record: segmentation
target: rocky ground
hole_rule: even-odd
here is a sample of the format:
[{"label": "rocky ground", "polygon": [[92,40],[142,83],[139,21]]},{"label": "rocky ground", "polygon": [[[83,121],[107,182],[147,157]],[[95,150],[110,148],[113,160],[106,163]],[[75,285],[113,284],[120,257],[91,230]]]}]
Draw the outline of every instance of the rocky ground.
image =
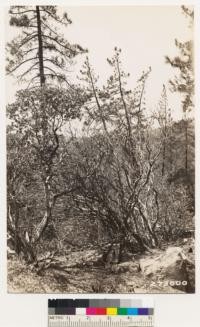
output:
[{"label": "rocky ground", "polygon": [[178,246],[173,244],[168,245],[165,249],[159,250],[155,250],[142,256],[133,256],[130,260],[117,264],[112,264],[104,266],[98,264],[99,260],[98,255],[95,250],[88,250],[71,252],[67,255],[55,258],[54,264],[52,264],[45,270],[26,265],[14,257],[8,259],[8,292],[11,293],[190,293],[194,292],[194,241],[190,239],[188,240],[183,240]]}]

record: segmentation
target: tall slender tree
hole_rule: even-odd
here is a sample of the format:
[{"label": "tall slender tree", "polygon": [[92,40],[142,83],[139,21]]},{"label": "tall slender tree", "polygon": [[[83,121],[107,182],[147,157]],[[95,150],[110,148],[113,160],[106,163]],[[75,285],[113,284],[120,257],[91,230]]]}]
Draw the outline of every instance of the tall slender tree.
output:
[{"label": "tall slender tree", "polygon": [[[175,68],[179,70],[179,76],[177,76],[172,80],[170,80],[170,84],[174,92],[180,92],[183,96],[182,105],[183,103],[183,116],[185,136],[185,171],[188,172],[188,142],[189,144],[188,135],[188,121],[189,115],[194,105],[193,97],[194,95],[194,67],[193,62],[194,64],[193,53],[193,41],[191,40],[184,42],[179,42],[176,38],[175,44],[178,49],[180,53],[179,55],[173,58],[166,56],[166,62]],[[190,21],[190,25],[193,25],[194,15],[194,11],[182,5],[182,11]]]},{"label": "tall slender tree", "polygon": [[74,57],[86,51],[79,44],[72,44],[65,39],[62,34],[65,28],[69,26],[72,22],[65,11],[62,16],[56,6],[41,6],[12,6],[9,11],[10,17],[10,25],[20,29],[21,33],[12,40],[7,46],[8,54],[8,59],[7,71],[10,75],[18,72],[17,78],[18,76],[19,81],[27,81],[29,85],[43,85],[45,81],[55,79],[60,82],[64,81],[68,82],[67,76],[68,68],[72,65]]},{"label": "tall slender tree", "polygon": [[[164,84],[157,112],[155,116],[158,121],[160,127],[161,133],[162,145],[162,149],[161,170],[161,175],[164,176],[166,172],[172,172],[172,147],[171,142],[172,124],[171,109],[168,104],[167,96],[166,87]],[[167,164],[168,158],[170,162],[170,169],[168,169]]]},{"label": "tall slender tree", "polygon": [[[72,23],[65,12],[62,17],[58,13],[57,7],[53,6],[15,6],[10,8],[10,24],[22,29],[21,34],[8,44],[8,63],[7,70],[9,74],[19,72],[17,78],[22,82],[25,78],[29,85],[35,86],[24,91],[23,89],[16,94],[16,100],[12,105],[8,106],[8,115],[13,128],[11,134],[15,133],[17,139],[22,132],[23,138],[22,147],[18,147],[18,151],[29,150],[34,160],[38,161],[38,169],[37,173],[43,188],[42,196],[44,213],[43,217],[38,220],[36,215],[34,230],[31,237],[29,236],[25,239],[22,238],[21,247],[24,251],[29,253],[26,257],[31,261],[35,260],[35,255],[32,246],[36,244],[41,238],[52,218],[52,210],[56,199],[65,193],[68,186],[60,192],[55,191],[55,180],[58,174],[54,167],[60,163],[59,157],[60,137],[62,127],[69,120],[79,116],[80,107],[84,101],[80,89],[74,86],[72,87],[63,88],[57,85],[52,85],[52,79],[58,82],[64,81],[71,85],[67,79],[66,70],[73,63],[72,59],[77,55],[84,52],[83,48],[77,44],[73,45],[66,41],[57,29],[59,24],[62,28],[67,26]],[[11,219],[16,212],[17,192],[13,193],[11,187],[11,194],[8,198],[13,200],[8,203],[10,208],[9,223],[14,229],[12,234],[16,236],[15,226],[12,226],[11,220],[15,221],[16,217]],[[20,158],[14,150],[11,162]],[[12,180],[14,172],[11,171],[10,180]],[[23,160],[22,168],[27,164]],[[32,170],[31,164],[27,169]],[[26,180],[24,185],[30,184]],[[13,202],[16,206],[13,210]],[[36,174],[33,170],[32,174]]]}]

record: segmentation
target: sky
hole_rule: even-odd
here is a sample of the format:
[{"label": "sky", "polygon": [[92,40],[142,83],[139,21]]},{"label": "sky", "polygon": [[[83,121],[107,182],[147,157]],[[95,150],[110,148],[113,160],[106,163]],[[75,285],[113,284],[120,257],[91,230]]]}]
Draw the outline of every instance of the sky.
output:
[{"label": "sky", "polygon": [[[111,69],[106,59],[112,57],[116,46],[122,49],[122,54],[121,59],[123,68],[130,76],[128,83],[129,88],[135,88],[137,80],[143,71],[148,69],[151,65],[152,71],[147,82],[146,92],[147,104],[151,112],[155,110],[164,84],[168,87],[170,78],[172,79],[178,71],[165,63],[165,55],[172,57],[179,54],[174,42],[175,38],[181,41],[186,41],[193,38],[193,32],[189,25],[189,21],[183,14],[180,6],[155,6],[79,6],[60,8],[60,12],[66,11],[73,22],[69,27],[62,29],[65,37],[72,43],[78,43],[83,47],[89,50],[88,56],[95,71],[99,76],[99,83],[103,84],[111,73]],[[182,113],[181,106],[181,99],[179,94],[173,93],[168,90],[168,102],[175,120],[181,118]],[[15,91],[19,87],[14,79],[8,77],[7,86],[8,101],[13,98]],[[7,20],[7,41],[10,41],[16,33],[16,28],[10,27]],[[77,59],[77,66],[80,67],[80,62],[84,61],[84,57]]]}]

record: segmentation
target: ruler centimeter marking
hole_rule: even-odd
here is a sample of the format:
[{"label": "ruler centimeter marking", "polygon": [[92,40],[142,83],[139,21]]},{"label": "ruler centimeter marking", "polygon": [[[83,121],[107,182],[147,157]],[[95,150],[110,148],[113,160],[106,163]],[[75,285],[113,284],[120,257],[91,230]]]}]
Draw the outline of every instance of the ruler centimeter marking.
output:
[{"label": "ruler centimeter marking", "polygon": [[153,327],[153,317],[151,316],[134,316],[136,317],[128,316],[124,317],[114,316],[115,317],[109,316],[102,317],[96,316],[78,316],[58,315],[49,315],[49,320],[48,327]]}]

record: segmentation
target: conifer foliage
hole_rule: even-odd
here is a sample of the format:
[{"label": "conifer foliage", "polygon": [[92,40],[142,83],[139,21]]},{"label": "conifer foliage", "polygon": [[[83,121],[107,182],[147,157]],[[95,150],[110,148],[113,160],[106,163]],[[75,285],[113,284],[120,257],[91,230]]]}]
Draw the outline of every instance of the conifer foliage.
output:
[{"label": "conifer foliage", "polygon": [[29,85],[40,85],[44,84],[46,80],[50,80],[55,79],[61,82],[63,81],[67,81],[67,73],[73,62],[73,58],[86,51],[78,44],[70,44],[62,34],[65,30],[72,22],[66,13],[59,15],[59,9],[55,6],[12,6],[9,11],[10,15],[10,25],[16,27],[20,30],[20,34],[13,39],[7,46],[9,55],[8,60],[7,71],[10,75],[16,73],[20,81],[27,81]]}]

